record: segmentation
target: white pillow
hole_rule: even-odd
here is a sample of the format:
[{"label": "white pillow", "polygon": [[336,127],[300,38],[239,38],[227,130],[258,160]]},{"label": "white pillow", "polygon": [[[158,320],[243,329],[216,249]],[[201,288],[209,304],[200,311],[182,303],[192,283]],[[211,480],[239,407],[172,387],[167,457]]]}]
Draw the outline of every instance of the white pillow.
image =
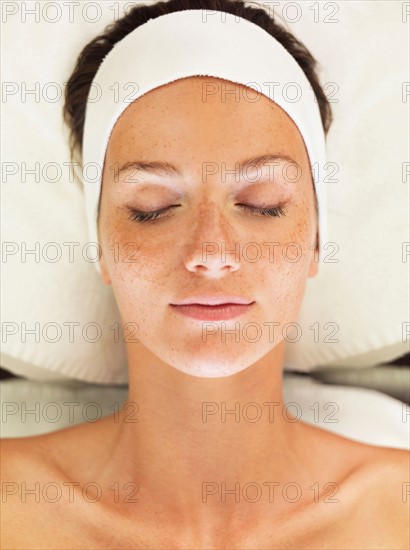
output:
[{"label": "white pillow", "polygon": [[[2,344],[1,365],[12,372],[33,379],[75,378],[94,383],[121,384],[128,382],[125,347],[115,328],[120,319],[111,288],[102,284],[93,264],[86,261],[87,228],[82,188],[69,178],[67,133],[62,121],[63,90],[81,48],[115,19],[114,3],[93,2],[94,8],[74,7],[74,22],[70,22],[68,3],[13,3],[14,14],[3,10],[3,44],[2,237]],[[319,366],[346,363],[364,366],[380,352],[383,362],[406,352],[408,347],[404,333],[409,316],[407,279],[408,265],[402,255],[408,236],[408,193],[404,172],[408,161],[407,104],[401,98],[408,76],[407,29],[402,19],[401,2],[333,2],[339,11],[332,15],[320,2],[317,13],[305,3],[298,4],[303,17],[296,23],[287,22],[287,27],[301,39],[319,61],[321,82],[328,85],[328,90],[339,103],[332,103],[335,120],[328,139],[328,160],[339,168],[328,186],[329,232],[328,260],[337,259],[338,263],[320,263],[318,278],[309,279],[299,321],[301,340],[287,345],[286,368],[307,371]],[[22,262],[21,251],[25,245],[32,250],[38,241],[38,262],[32,253]],[[284,1],[275,11],[292,20],[298,13],[283,9]],[[23,174],[26,162],[27,169],[38,167],[39,175]],[[77,243],[71,262],[68,242]],[[22,334],[38,326],[37,341],[34,334]],[[24,9],[37,10],[37,16],[22,13]],[[37,87],[38,97],[23,91]],[[75,323],[73,341],[68,323]],[[61,253],[60,261],[52,262],[55,253]],[[60,102],[54,99],[60,90]],[[331,256],[336,245],[339,252]]]}]

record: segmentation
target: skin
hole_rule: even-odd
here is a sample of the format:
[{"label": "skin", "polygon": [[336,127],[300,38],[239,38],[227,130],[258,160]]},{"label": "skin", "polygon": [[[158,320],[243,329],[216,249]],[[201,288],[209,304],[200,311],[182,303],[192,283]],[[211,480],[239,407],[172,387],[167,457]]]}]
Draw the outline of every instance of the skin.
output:
[{"label": "skin", "polygon": [[[100,265],[104,283],[112,285],[123,323],[138,324],[138,342],[126,341],[129,370],[129,395],[119,415],[41,436],[5,441],[5,455],[9,458],[4,480],[78,482],[81,486],[95,480],[104,488],[102,498],[92,505],[79,497],[75,508],[64,499],[53,507],[44,503],[24,507],[12,498],[6,506],[6,546],[23,549],[29,540],[33,547],[52,548],[406,548],[408,506],[401,501],[401,486],[408,476],[408,452],[358,443],[281,414],[283,409],[282,378],[285,343],[280,329],[272,340],[264,330],[257,344],[243,337],[237,342],[219,334],[204,342],[201,322],[176,315],[169,304],[195,292],[223,292],[244,296],[256,302],[244,316],[226,322],[226,329],[249,323],[279,322],[279,328],[297,319],[307,279],[317,274],[314,245],[317,229],[313,189],[307,154],[298,129],[282,109],[262,95],[256,103],[216,94],[202,101],[203,82],[222,83],[219,79],[194,77],[160,87],[131,105],[118,120],[110,139],[105,163],[98,233],[103,252]],[[252,186],[249,180],[222,180],[220,169],[205,180],[202,171],[205,162],[231,170],[244,159],[272,153],[286,154],[300,166],[302,176],[295,184],[280,177],[268,183],[264,175]],[[179,177],[124,173],[116,179],[112,167],[134,161],[168,161],[183,171]],[[257,263],[218,254],[202,259],[203,242],[225,243],[228,250],[250,242],[259,244],[263,253]],[[230,495],[223,503],[221,485],[244,487],[250,481],[266,487],[261,499],[252,503],[240,496],[238,502]],[[128,209],[155,210],[173,204],[182,204],[158,221],[140,224],[130,219]],[[221,417],[220,408],[234,409],[237,402],[242,413],[246,404],[257,403],[265,412],[257,423],[246,421],[246,415]],[[286,215],[279,217],[257,216],[238,208],[238,203],[270,207],[285,201]],[[285,260],[281,252],[289,242],[298,242],[302,253],[297,263]],[[294,504],[282,496],[282,487],[289,482],[298,484],[302,496]],[[126,503],[125,483],[138,485],[137,504]],[[48,527],[41,537],[27,524],[48,516]],[[129,242],[136,244],[138,262],[125,262]],[[275,481],[280,489],[272,505],[265,483]],[[263,242],[278,242],[273,263]],[[120,501],[115,503],[109,487],[118,482],[120,489]],[[205,403],[214,403],[220,412],[203,416]],[[273,420],[262,404],[276,403]],[[316,502],[311,485],[317,483]]]},{"label": "skin", "polygon": [[[234,96],[224,103],[220,93],[209,96],[206,102],[202,101],[205,78],[189,78],[155,90],[129,107],[117,123],[111,137],[106,156],[99,224],[99,237],[103,251],[101,266],[104,282],[112,284],[123,322],[138,323],[138,338],[142,344],[127,347],[131,363],[143,353],[149,361],[161,361],[191,375],[218,378],[240,372],[262,359],[271,366],[273,357],[281,355],[283,346],[282,328],[295,320],[300,307],[307,277],[316,275],[317,264],[312,246],[316,239],[317,226],[312,183],[307,156],[302,138],[297,128],[284,111],[264,96],[251,104],[242,93],[240,102]],[[221,330],[215,337],[202,338],[203,324],[185,320],[171,310],[168,304],[200,290],[204,293],[223,292],[236,294],[255,300],[257,304],[241,323],[255,322],[262,328],[264,321],[280,323],[272,341],[267,327],[257,345],[245,337],[233,346],[223,341]],[[273,168],[273,176],[269,176],[269,165],[260,171],[248,170],[245,178],[222,177],[222,167],[232,171],[237,163],[248,158],[269,153],[284,153],[297,162],[301,170],[301,177],[293,183],[283,175],[286,161]],[[139,159],[150,161],[165,160],[183,170],[182,177],[160,177],[129,170],[115,181],[112,167]],[[174,204],[182,204],[179,209],[152,223],[139,224],[129,219],[127,206],[143,210],[154,210]],[[240,209],[238,203],[262,206],[273,206],[286,201],[286,216],[279,218],[253,215]],[[287,244],[297,242],[303,254],[299,261],[293,262],[292,248],[287,248],[288,257],[282,250]],[[130,242],[136,243],[138,262],[123,262],[131,249],[125,247]],[[218,251],[203,259],[203,243],[215,243]],[[258,262],[251,261],[255,252],[244,247],[253,242],[262,253]],[[203,171],[211,162],[217,167],[216,174],[204,177]],[[228,251],[234,249],[239,245],[239,259],[233,254],[221,255],[222,243]],[[266,242],[276,243],[272,262]],[[112,254],[114,243],[119,244],[119,262]],[[226,329],[234,329],[236,320],[226,323]]]}]

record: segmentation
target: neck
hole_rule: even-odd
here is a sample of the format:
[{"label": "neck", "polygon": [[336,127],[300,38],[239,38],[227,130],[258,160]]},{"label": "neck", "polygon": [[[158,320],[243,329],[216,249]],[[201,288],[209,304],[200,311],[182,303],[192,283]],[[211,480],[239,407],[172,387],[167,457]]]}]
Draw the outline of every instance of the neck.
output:
[{"label": "neck", "polygon": [[[129,356],[129,395],[120,412],[109,448],[109,456],[101,467],[101,476],[117,480],[121,476],[121,483],[134,482],[139,486],[138,498],[159,504],[187,524],[209,524],[210,515],[218,521],[223,506],[224,526],[229,517],[238,519],[245,509],[237,503],[246,504],[247,519],[262,509],[254,505],[249,508],[249,499],[253,499],[258,491],[262,491],[261,503],[269,504],[275,482],[277,492],[290,481],[302,484],[308,494],[313,479],[302,440],[303,424],[294,419],[283,404],[282,386],[283,346],[279,345],[254,365],[233,376],[218,378],[199,378],[178,371],[146,352],[145,358],[138,349],[138,357]],[[282,511],[287,507],[278,503],[275,510]]]}]

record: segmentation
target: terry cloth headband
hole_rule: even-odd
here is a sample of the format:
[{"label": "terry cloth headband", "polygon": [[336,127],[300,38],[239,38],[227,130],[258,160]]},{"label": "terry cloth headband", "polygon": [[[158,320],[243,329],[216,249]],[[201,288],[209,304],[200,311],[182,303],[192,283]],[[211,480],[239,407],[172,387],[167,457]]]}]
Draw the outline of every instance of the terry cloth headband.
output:
[{"label": "terry cloth headband", "polygon": [[[83,172],[85,199],[90,242],[98,243],[97,222],[98,206],[105,155],[111,133],[118,118],[132,102],[153,89],[179,79],[191,76],[209,76],[241,84],[259,92],[275,102],[292,118],[304,140],[311,166],[318,204],[318,229],[321,249],[326,241],[326,217],[324,179],[324,167],[326,160],[325,136],[317,100],[306,76],[294,58],[274,37],[254,23],[229,13],[199,9],[189,9],[166,14],[150,20],[138,27],[118,42],[102,61],[93,80],[87,101],[83,137]],[[132,99],[124,92],[125,99],[119,101],[114,94],[114,85],[118,91],[133,90]],[[97,271],[100,265],[96,262]]]}]

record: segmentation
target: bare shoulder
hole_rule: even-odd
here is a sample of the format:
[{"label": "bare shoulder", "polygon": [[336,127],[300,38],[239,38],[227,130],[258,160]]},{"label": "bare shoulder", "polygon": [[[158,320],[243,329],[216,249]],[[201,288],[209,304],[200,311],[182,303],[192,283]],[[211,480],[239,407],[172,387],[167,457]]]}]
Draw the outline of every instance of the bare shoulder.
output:
[{"label": "bare shoulder", "polygon": [[69,446],[70,436],[73,430],[77,431],[75,425],[74,427],[32,436],[9,438],[4,438],[0,440],[0,444],[2,459],[2,475],[18,474],[24,472],[26,477],[34,471],[37,475],[42,465],[47,465],[48,469],[52,465],[54,454],[53,450],[59,448],[62,434],[66,443]]},{"label": "bare shoulder", "polygon": [[376,481],[375,489],[380,497],[383,497],[386,508],[386,513],[390,513],[387,509],[388,503],[392,506],[391,511],[397,512],[401,509],[408,514],[410,501],[410,452],[406,450],[393,448],[381,447],[375,447],[375,449],[367,470],[370,481]]},{"label": "bare shoulder", "polygon": [[[378,524],[383,526],[383,532],[387,542],[391,540],[392,548],[405,550],[409,550],[410,535],[410,452],[406,450],[382,447],[377,447],[367,469],[364,470],[368,491],[367,504],[371,498],[375,504],[368,505],[370,525],[377,529]],[[374,510],[374,515],[369,514]]]},{"label": "bare shoulder", "polygon": [[16,476],[23,475],[26,480],[32,475],[41,476],[41,472],[46,472],[49,478],[51,473],[58,476],[60,471],[62,476],[65,469],[80,468],[89,462],[89,455],[95,455],[96,450],[101,449],[105,438],[109,437],[113,430],[107,429],[114,425],[108,419],[103,419],[97,422],[80,424],[39,435],[17,438],[6,438],[0,440],[3,476]]},{"label": "bare shoulder", "polygon": [[[367,446],[368,459],[363,470],[363,475],[367,476],[370,482],[377,481],[377,490],[382,492],[384,496],[390,496],[397,502],[402,504],[410,501],[410,452],[404,449],[376,446]],[[406,499],[406,491],[409,498]]]},{"label": "bare shoulder", "polygon": [[38,436],[15,438],[4,438],[0,440],[1,464],[1,481],[6,482],[22,475],[25,479],[33,474],[38,474],[40,468],[43,462],[44,454],[44,436],[40,435]]},{"label": "bare shoulder", "polygon": [[19,496],[23,489],[37,488],[38,484],[44,483],[51,479],[58,480],[58,466],[53,459],[53,453],[49,453],[50,440],[44,435],[39,435],[30,437],[14,438],[6,438],[0,440],[0,450],[1,460],[0,477],[3,496],[2,503],[7,505],[6,508],[11,509],[22,502]]},{"label": "bare shoulder", "polygon": [[410,452],[403,449],[369,445],[359,443],[357,448],[360,454],[360,460],[357,468],[351,478],[351,484],[352,492],[357,490],[356,508],[358,512],[357,517],[363,530],[365,525],[370,539],[372,532],[377,532],[380,548],[393,548],[397,550],[408,550],[410,538]]},{"label": "bare shoulder", "polygon": [[409,469],[410,465],[410,451],[403,449],[377,446],[375,449],[375,460],[376,464],[379,464],[390,470],[392,474],[396,473],[397,475],[401,475],[408,480],[410,473]]},{"label": "bare shoulder", "polygon": [[[73,471],[80,471],[81,464],[84,460],[83,453],[78,453],[78,449],[82,447],[81,443],[86,437],[79,435],[85,432],[75,426],[66,430],[59,430],[45,434],[19,438],[6,438],[0,440],[1,463],[1,485],[2,499],[0,521],[0,548],[28,548],[29,541],[39,537],[39,526],[47,524],[48,534],[53,539],[63,537],[62,518],[68,519],[71,515],[78,526],[81,519],[75,511],[80,507],[73,509],[67,506],[67,494],[72,498],[72,491],[67,489],[66,465],[70,464]],[[75,452],[81,457],[81,461],[74,461]],[[74,548],[71,541],[67,547]],[[55,528],[59,531],[54,533]]]},{"label": "bare shoulder", "polygon": [[390,495],[394,501],[403,504],[402,497],[406,490],[410,490],[410,450],[374,445],[353,440],[343,436],[320,429],[310,427],[317,432],[315,443],[318,449],[323,449],[323,461],[336,465],[336,469],[340,474],[340,479],[360,480],[361,484],[376,491],[380,491],[386,496]]},{"label": "bare shoulder", "polygon": [[[7,504],[6,508],[12,510],[16,506],[21,505],[21,499],[16,496],[25,488],[42,486],[48,483],[59,483],[65,480],[64,466],[68,463],[76,467],[75,454],[82,458],[83,453],[78,453],[79,448],[87,450],[85,443],[87,430],[80,424],[72,427],[32,436],[13,438],[4,438],[0,440],[1,468],[1,488],[7,494],[3,496],[3,503]],[[23,507],[19,506],[19,510]]]},{"label": "bare shoulder", "polygon": [[31,514],[33,509],[30,503],[30,499],[27,495],[28,491],[35,492],[44,474],[44,468],[43,453],[41,449],[41,436],[30,438],[6,438],[0,440],[1,464],[0,472],[1,476],[1,512],[0,519],[1,547],[8,548],[15,548],[17,533],[21,533],[33,520]]},{"label": "bare shoulder", "polygon": [[410,454],[408,450],[368,444],[354,440],[320,428],[309,426],[307,436],[314,444],[316,457],[321,456],[320,467],[327,479],[338,479],[340,488],[338,495],[340,502],[337,507],[339,516],[345,517],[344,531],[358,541],[361,536],[364,544],[377,536],[377,542],[375,547],[399,550],[409,550],[410,532]]}]

